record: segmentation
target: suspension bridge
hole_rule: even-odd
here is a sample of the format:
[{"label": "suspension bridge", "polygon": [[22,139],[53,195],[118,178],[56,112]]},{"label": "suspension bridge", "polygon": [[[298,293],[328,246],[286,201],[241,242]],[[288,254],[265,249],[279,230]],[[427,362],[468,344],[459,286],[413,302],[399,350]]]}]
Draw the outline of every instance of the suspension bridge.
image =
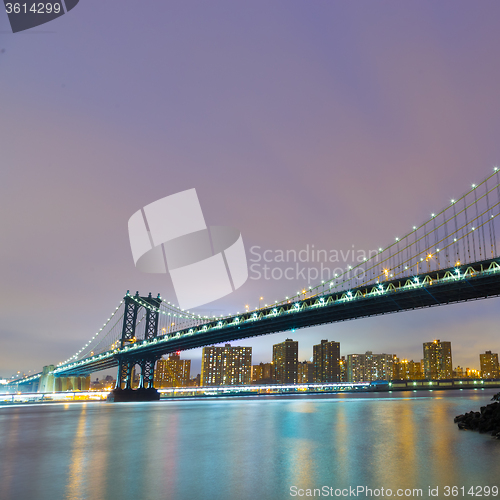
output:
[{"label": "suspension bridge", "polygon": [[[118,368],[115,392],[130,392],[133,366],[139,365],[141,370],[139,390],[153,392],[155,362],[166,354],[235,340],[341,321],[500,296],[500,259],[497,236],[500,230],[500,172],[496,166],[493,173],[480,183],[474,185],[459,198],[450,200],[442,210],[431,214],[429,218],[363,261],[328,280],[300,290],[294,295],[261,308],[229,316],[209,317],[182,310],[158,296],[127,293],[101,328],[71,357],[55,366],[52,373],[56,377],[79,376],[114,367]],[[28,384],[40,378],[40,373],[13,381],[9,384]]]}]

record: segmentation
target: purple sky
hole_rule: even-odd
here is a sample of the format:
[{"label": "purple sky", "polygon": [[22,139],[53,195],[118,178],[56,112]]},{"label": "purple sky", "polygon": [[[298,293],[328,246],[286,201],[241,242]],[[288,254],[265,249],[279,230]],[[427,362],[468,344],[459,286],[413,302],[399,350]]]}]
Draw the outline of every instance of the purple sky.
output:
[{"label": "purple sky", "polygon": [[[247,248],[299,250],[312,245],[319,249],[370,249],[385,245],[488,175],[500,160],[500,30],[500,4],[494,0],[477,3],[457,1],[379,2],[284,1],[144,2],[137,0],[83,0],[71,13],[26,33],[10,34],[5,11],[0,17],[0,376],[31,370],[66,359],[83,345],[109,316],[127,290],[158,293],[175,302],[173,287],[166,276],[142,274],[134,268],[127,234],[127,218],[149,202],[186,189],[196,188],[208,224],[239,227]],[[307,329],[289,335],[299,342],[301,360],[311,358],[313,344],[324,338],[340,341],[342,354],[372,350],[420,360],[423,342],[438,338],[452,341],[454,365],[479,367],[479,353],[487,348],[499,352],[499,300],[492,299]],[[292,294],[307,282],[251,280],[233,294],[205,307],[215,311],[233,312],[258,303],[259,296],[270,302]],[[255,363],[271,360],[272,345],[288,336],[281,333],[239,343],[253,346]],[[192,359],[194,375],[199,371],[200,349],[184,354]]]}]

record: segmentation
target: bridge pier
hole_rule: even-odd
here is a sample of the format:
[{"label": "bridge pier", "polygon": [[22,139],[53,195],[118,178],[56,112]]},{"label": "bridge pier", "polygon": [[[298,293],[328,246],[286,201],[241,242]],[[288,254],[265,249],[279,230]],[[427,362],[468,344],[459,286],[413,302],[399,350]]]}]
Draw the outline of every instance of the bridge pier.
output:
[{"label": "bridge pier", "polygon": [[[154,370],[157,359],[162,356],[152,355],[145,357],[140,357],[124,354],[119,354],[119,364],[115,389],[108,395],[108,400],[117,402],[132,401],[152,401],[160,399],[160,395],[154,387]],[[124,299],[125,303],[125,311],[122,332],[121,347],[133,344],[136,340],[135,332],[136,328],[137,314],[140,307],[138,303],[139,298],[147,305],[146,310],[145,340],[156,337],[158,332],[159,310],[161,299],[159,293],[157,298],[153,298],[150,292],[148,297],[141,297],[136,291],[135,300],[127,293]],[[138,389],[132,389],[132,370],[137,363],[141,368],[140,384]]]},{"label": "bridge pier", "polygon": [[157,401],[160,399],[160,393],[154,388],[122,389],[116,388],[108,395],[107,402],[134,402]]}]

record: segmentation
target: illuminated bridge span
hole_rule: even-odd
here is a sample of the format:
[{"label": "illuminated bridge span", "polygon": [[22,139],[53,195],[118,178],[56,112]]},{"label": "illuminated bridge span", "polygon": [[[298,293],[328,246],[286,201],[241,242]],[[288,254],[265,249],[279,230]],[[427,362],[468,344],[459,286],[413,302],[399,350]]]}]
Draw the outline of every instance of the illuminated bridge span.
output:
[{"label": "illuminated bridge span", "polygon": [[[475,184],[461,197],[450,201],[444,209],[431,215],[429,219],[411,230],[356,266],[347,268],[344,273],[314,287],[309,286],[273,305],[234,315],[212,318],[181,310],[160,298],[128,293],[101,329],[72,357],[56,366],[52,373],[56,376],[78,376],[118,366],[117,388],[130,389],[132,369],[136,364],[141,367],[140,388],[153,388],[154,368],[156,362],[162,355],[178,351],[284,331],[372,316],[492,297],[500,296],[500,258],[497,237],[500,231],[500,178],[499,169],[495,168],[493,174],[479,184]],[[17,381],[17,383],[28,383],[41,376],[37,374]]]}]

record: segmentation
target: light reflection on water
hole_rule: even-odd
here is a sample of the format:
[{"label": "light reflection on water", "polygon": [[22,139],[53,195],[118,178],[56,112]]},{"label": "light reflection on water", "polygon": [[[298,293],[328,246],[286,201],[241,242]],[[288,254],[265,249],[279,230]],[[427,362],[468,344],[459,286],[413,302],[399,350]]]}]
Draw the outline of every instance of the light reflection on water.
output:
[{"label": "light reflection on water", "polygon": [[290,498],[290,485],[302,488],[320,488],[325,485],[340,488],[362,485],[374,488],[424,488],[424,498],[428,486],[446,486],[496,485],[500,476],[500,441],[473,432],[459,432],[453,422],[454,416],[488,403],[494,390],[345,395],[326,397],[224,399],[111,404],[106,403],[52,404],[0,408],[0,499],[134,500],[191,499],[271,499]]}]

